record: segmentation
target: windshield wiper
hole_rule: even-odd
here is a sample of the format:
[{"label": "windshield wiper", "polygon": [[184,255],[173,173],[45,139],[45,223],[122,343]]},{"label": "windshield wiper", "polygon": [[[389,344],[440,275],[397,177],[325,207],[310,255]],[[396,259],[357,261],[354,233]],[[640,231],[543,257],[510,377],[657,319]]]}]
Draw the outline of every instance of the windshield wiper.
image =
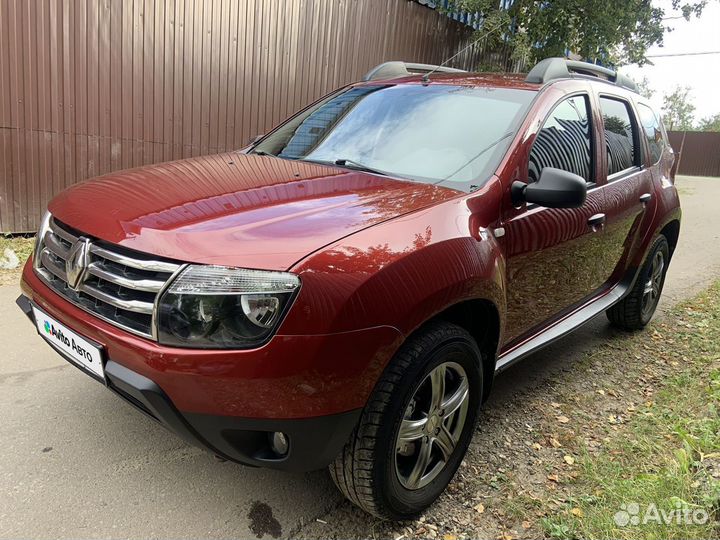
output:
[{"label": "windshield wiper", "polygon": [[505,139],[513,135],[513,131],[509,131],[493,142],[484,148],[478,153],[468,161],[460,167],[445,177],[436,182],[435,181],[435,185],[440,184],[446,181],[466,167],[471,163],[480,157],[498,144]]},{"label": "windshield wiper", "polygon": [[281,155],[283,154],[275,154],[261,150],[253,150],[248,152],[248,154],[261,156],[274,157],[279,159],[290,160],[297,160],[297,158]]},{"label": "windshield wiper", "polygon": [[292,158],[302,162],[314,163],[328,166],[332,166],[334,165],[348,168],[348,169],[361,171],[384,176],[388,176],[408,180],[412,180],[412,178],[395,173],[373,168],[353,160],[344,158],[342,159],[337,159],[333,161],[302,158]]},{"label": "windshield wiper", "polygon": [[377,169],[372,168],[356,161],[349,159],[343,158],[345,159],[338,159],[334,161],[335,165],[347,167],[358,170],[362,171],[376,174],[384,176],[395,175],[391,173]]}]

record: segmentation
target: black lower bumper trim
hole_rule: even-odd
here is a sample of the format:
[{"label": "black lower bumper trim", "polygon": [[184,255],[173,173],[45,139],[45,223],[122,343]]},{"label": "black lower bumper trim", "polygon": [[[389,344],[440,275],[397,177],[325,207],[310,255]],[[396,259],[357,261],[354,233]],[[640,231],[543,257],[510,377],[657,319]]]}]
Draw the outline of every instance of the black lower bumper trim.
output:
[{"label": "black lower bumper trim", "polygon": [[[225,459],[246,465],[300,472],[320,469],[331,463],[349,438],[360,417],[361,409],[339,414],[318,417],[286,420],[245,418],[180,412],[161,388],[152,380],[108,358],[104,367],[107,387],[141,411],[166,427],[189,443],[207,450]],[[288,437],[289,447],[287,454],[280,456],[271,449],[270,438],[273,432],[282,432]],[[15,302],[34,324],[31,303],[25,296],[20,296]],[[72,365],[78,365],[66,358]]]},{"label": "black lower bumper trim", "polygon": [[32,309],[30,300],[24,295],[20,295],[16,300],[15,303],[32,322],[35,323],[32,313]]},{"label": "black lower bumper trim", "polygon": [[[220,451],[220,455],[229,457],[235,461],[254,466],[300,472],[322,469],[331,463],[342,450],[358,421],[361,413],[359,409],[344,413],[311,418],[293,419],[256,419],[192,414],[186,413],[184,416],[192,427],[205,438],[210,445]],[[270,438],[273,432],[283,432],[289,441],[289,450],[285,456],[278,456],[270,447]]]},{"label": "black lower bumper trim", "polygon": [[196,435],[183,419],[182,416],[159,386],[151,380],[109,359],[105,366],[105,373],[109,388],[141,411],[163,424],[172,431],[188,442],[201,447],[206,446],[197,434]]},{"label": "black lower bumper trim", "polygon": [[[360,416],[360,410],[333,415],[310,418],[281,420],[275,419],[256,419],[179,412],[160,387],[151,380],[109,359],[106,365],[105,372],[109,388],[139,409],[158,421],[190,443],[205,449],[225,459],[247,465],[300,472],[320,469],[330,464],[349,438]],[[289,449],[286,455],[280,456],[273,451],[270,444],[271,433],[284,432],[289,441]]]}]

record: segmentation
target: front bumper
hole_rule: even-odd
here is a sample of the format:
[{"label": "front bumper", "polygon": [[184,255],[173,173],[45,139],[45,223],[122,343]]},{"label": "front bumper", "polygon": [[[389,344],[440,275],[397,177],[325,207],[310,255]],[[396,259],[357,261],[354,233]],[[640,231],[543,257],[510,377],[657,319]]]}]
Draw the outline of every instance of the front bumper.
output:
[{"label": "front bumper", "polygon": [[[167,395],[153,380],[134,371],[109,358],[105,365],[106,384],[108,388],[138,409],[188,442],[228,460],[248,465],[294,471],[308,471],[322,468],[330,464],[348,439],[359,418],[362,409],[337,414],[308,418],[286,419],[264,419],[180,412]],[[282,432],[288,437],[289,449],[285,455],[279,455],[271,448],[270,435],[275,432]],[[15,301],[29,319],[34,323],[30,300],[23,295]],[[66,358],[71,364],[75,365],[70,359]],[[56,348],[52,349],[62,355]]]},{"label": "front bumper", "polygon": [[295,419],[333,415],[363,408],[383,369],[404,339],[396,328],[382,326],[338,333],[315,335],[287,335],[280,332],[261,348],[242,350],[209,350],[176,348],[162,345],[154,341],[134,335],[92,315],[64,299],[37,278],[29,260],[24,270],[21,285],[24,294],[39,308],[82,336],[104,348],[105,357],[151,380],[160,387],[177,409],[185,413],[263,419]]}]

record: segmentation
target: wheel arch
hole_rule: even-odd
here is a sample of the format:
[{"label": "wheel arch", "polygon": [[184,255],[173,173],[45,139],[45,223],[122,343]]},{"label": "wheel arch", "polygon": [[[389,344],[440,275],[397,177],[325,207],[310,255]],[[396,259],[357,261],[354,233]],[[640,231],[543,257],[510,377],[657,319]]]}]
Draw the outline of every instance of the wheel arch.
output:
[{"label": "wheel arch", "polygon": [[501,328],[501,322],[500,311],[493,301],[482,298],[477,298],[460,301],[447,307],[441,311],[433,315],[411,333],[406,339],[419,332],[427,325],[435,321],[443,321],[455,324],[468,332],[475,340],[482,354],[483,388],[482,403],[488,398],[491,389],[495,371],[495,366]]},{"label": "wheel arch", "polygon": [[670,257],[672,258],[674,252],[678,242],[680,229],[680,219],[674,219],[669,222],[660,230],[660,234],[664,235],[668,241],[670,253]]}]

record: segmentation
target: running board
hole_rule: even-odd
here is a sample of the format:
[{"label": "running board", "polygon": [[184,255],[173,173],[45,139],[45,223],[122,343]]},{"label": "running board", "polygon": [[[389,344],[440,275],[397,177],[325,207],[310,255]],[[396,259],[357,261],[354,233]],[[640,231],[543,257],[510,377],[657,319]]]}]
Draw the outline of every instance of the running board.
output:
[{"label": "running board", "polygon": [[624,279],[602,296],[594,300],[557,322],[547,329],[499,356],[495,368],[496,375],[538,350],[558,340],[581,326],[622,299],[631,289],[634,284],[637,274],[637,270],[628,271],[629,278]]}]

